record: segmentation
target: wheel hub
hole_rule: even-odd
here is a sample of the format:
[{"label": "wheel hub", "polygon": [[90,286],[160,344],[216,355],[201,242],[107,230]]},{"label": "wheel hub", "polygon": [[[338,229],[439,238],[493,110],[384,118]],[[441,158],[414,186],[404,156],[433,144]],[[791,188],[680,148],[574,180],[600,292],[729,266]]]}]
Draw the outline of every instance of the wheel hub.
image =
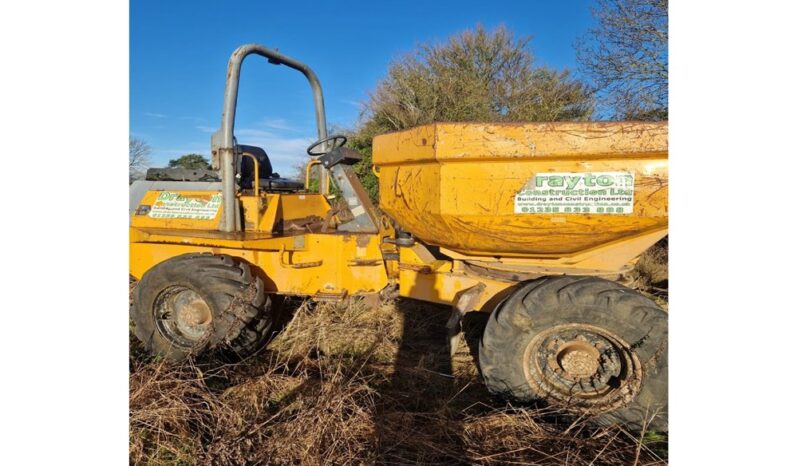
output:
[{"label": "wheel hub", "polygon": [[174,305],[177,312],[177,326],[180,331],[194,339],[199,339],[204,336],[208,329],[208,325],[211,320],[211,313],[210,309],[203,299],[198,296],[193,290],[185,290],[176,296]]},{"label": "wheel hub", "polygon": [[537,334],[527,345],[524,355],[526,378],[534,392],[551,403],[568,407],[578,407],[581,412],[598,413],[616,409],[632,400],[639,390],[642,377],[641,364],[628,344],[605,329],[585,324],[567,324],[553,327]]},{"label": "wheel hub", "polygon": [[161,334],[175,344],[184,347],[192,347],[206,340],[211,331],[212,313],[210,308],[203,298],[193,290],[185,287],[175,286],[164,291],[157,299],[155,309],[157,327]]},{"label": "wheel hub", "polygon": [[596,348],[581,341],[575,340],[562,345],[554,355],[555,361],[548,361],[551,366],[557,365],[566,377],[576,380],[595,374],[600,367],[599,362],[600,354]]}]

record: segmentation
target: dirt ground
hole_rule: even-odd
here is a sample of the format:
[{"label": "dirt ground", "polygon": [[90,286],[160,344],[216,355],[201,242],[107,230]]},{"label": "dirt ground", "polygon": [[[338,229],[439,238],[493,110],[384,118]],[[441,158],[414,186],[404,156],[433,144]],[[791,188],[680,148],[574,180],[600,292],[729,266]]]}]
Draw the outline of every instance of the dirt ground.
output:
[{"label": "dirt ground", "polygon": [[[263,352],[239,364],[193,361],[177,365],[147,357],[131,333],[130,346],[130,463],[143,465],[248,464],[366,465],[371,464],[456,464],[629,465],[666,464],[668,435],[654,432],[630,433],[619,427],[593,427],[587,422],[538,406],[518,406],[491,396],[480,381],[476,360],[478,337],[487,317],[472,312],[464,323],[465,334],[453,359],[449,355],[444,328],[449,308],[401,299],[372,308],[358,301],[344,307],[291,300],[280,305],[282,330]],[[666,305],[667,291],[654,264],[661,258],[648,258],[648,278],[638,275],[637,284],[651,292],[654,299]]]}]

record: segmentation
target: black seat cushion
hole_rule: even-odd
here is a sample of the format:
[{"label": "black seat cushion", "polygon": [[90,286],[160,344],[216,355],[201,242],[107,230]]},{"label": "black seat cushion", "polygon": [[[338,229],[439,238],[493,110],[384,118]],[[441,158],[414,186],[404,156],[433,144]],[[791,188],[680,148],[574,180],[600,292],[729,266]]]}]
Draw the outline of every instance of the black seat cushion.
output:
[{"label": "black seat cushion", "polygon": [[268,191],[298,191],[304,189],[304,183],[295,180],[280,178],[273,178],[265,179],[261,178],[259,184],[259,188]]},{"label": "black seat cushion", "polygon": [[[245,152],[253,155],[258,160],[259,170],[258,174],[259,178],[259,188],[266,191],[296,191],[304,189],[304,183],[295,180],[280,178],[278,174],[274,173],[268,156],[262,148],[256,146],[242,145],[237,145],[238,154],[241,154]],[[254,189],[254,164],[252,158],[245,156],[241,156],[241,164],[239,172],[241,176],[239,184],[242,189]]]},{"label": "black seat cushion", "polygon": [[[242,145],[236,145],[239,154],[246,152],[252,155],[258,160],[259,178],[264,179],[270,179],[273,175],[273,170],[267,154],[264,149],[256,146]],[[240,156],[241,159],[239,172],[241,176],[239,184],[243,189],[251,189],[254,178],[254,164],[252,158],[247,156]]]}]

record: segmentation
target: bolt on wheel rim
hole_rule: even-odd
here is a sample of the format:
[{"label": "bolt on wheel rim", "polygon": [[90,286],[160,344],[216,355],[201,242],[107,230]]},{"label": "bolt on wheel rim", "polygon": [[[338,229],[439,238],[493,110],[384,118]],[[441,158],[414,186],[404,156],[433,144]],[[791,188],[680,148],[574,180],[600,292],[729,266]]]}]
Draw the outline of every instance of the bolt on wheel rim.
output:
[{"label": "bolt on wheel rim", "polygon": [[212,314],[211,309],[202,297],[192,289],[180,286],[173,286],[163,291],[156,300],[154,311],[157,328],[162,335],[176,345],[189,348],[205,341],[209,335],[211,330]]},{"label": "bolt on wheel rim", "polygon": [[524,353],[524,369],[526,378],[533,391],[552,404],[568,408],[576,408],[582,412],[595,414],[616,409],[629,403],[639,391],[642,380],[642,370],[638,357],[627,343],[605,329],[586,324],[566,324],[553,327],[538,334],[529,342]]}]

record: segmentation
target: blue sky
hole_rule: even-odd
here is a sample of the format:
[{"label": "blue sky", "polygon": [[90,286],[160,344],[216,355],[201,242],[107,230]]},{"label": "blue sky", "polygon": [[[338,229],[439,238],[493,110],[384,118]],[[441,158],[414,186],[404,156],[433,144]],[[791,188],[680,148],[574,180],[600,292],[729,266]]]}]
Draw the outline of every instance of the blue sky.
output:
[{"label": "blue sky", "polygon": [[[443,42],[449,36],[480,23],[490,29],[503,23],[517,34],[533,36],[530,46],[538,64],[576,69],[574,40],[591,26],[590,0],[548,1],[363,1],[296,1],[292,2],[183,0],[130,0],[130,133],[152,145],[152,166],[164,166],[170,158],[193,152],[209,155],[210,134],[219,127],[226,66],[231,52],[243,43],[257,42],[307,63],[319,75],[324,92],[329,126],[352,127],[357,123],[361,104],[386,71],[390,62],[423,41]],[[243,65],[235,132],[239,142],[263,146],[270,156],[277,172],[288,175],[298,163],[305,161],[304,150],[316,137],[310,88],[301,74],[287,68],[270,65],[262,57],[250,56]]]}]

